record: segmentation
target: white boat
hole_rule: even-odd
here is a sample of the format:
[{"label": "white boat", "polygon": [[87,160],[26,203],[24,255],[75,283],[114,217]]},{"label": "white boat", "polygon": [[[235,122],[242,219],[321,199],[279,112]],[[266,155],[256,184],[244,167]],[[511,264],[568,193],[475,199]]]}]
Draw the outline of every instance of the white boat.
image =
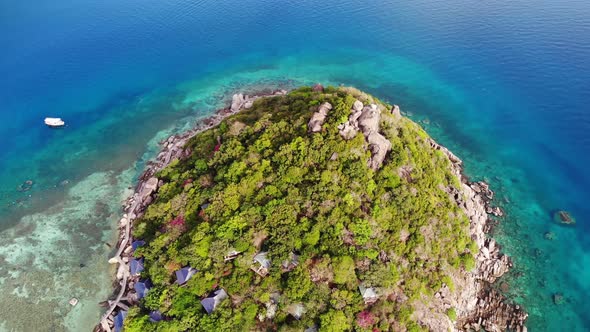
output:
[{"label": "white boat", "polygon": [[45,124],[50,127],[61,127],[65,125],[65,122],[60,118],[54,118],[47,117],[44,121]]}]

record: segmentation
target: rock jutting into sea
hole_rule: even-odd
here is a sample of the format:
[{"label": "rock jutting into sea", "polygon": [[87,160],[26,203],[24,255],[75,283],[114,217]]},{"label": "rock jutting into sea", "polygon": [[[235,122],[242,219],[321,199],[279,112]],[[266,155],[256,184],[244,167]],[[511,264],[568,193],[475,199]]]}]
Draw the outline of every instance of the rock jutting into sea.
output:
[{"label": "rock jutting into sea", "polygon": [[569,212],[561,210],[554,213],[554,220],[559,223],[565,225],[574,225],[576,224],[576,220],[571,216]]},{"label": "rock jutting into sea", "polygon": [[[450,172],[459,180],[456,185],[440,185],[441,194],[455,203],[469,220],[468,233],[477,250],[473,252],[474,268],[449,269],[449,279],[444,280],[431,298],[418,297],[409,302],[408,297],[394,286],[385,297],[380,297],[380,288],[359,284],[363,305],[369,308],[384,298],[394,301],[396,306],[412,305],[411,319],[421,326],[433,331],[453,330],[458,331],[527,331],[525,324],[528,315],[520,306],[511,303],[493,284],[513,266],[510,258],[501,253],[500,246],[488,234],[491,230],[491,216],[502,217],[503,211],[491,203],[495,195],[486,182],[469,182],[463,171],[462,161],[450,151],[426,136],[425,140],[429,148],[440,151],[450,163]],[[256,107],[255,100],[275,96],[284,96],[288,92],[280,90],[268,95],[233,95],[231,105],[199,123],[195,128],[181,134],[172,136],[162,142],[162,150],[141,175],[135,192],[124,204],[125,213],[119,224],[119,240],[116,253],[108,262],[118,264],[113,299],[106,302],[108,307],[95,331],[111,331],[122,322],[128,310],[139,303],[141,292],[149,286],[146,280],[139,278],[144,262],[133,256],[134,247],[144,243],[132,238],[132,224],[144,215],[148,206],[157,201],[159,192],[167,184],[156,174],[177,160],[187,160],[193,153],[188,142],[197,135],[217,126],[229,116]],[[347,109],[346,121],[334,125],[330,118],[339,106],[328,101],[308,103],[310,111],[309,122],[296,124],[305,128],[308,135],[321,135],[333,124],[340,141],[365,147],[364,151],[354,151],[355,155],[369,157],[365,164],[368,172],[376,172],[388,166],[387,161],[397,143],[383,132],[383,126],[392,127],[403,118],[399,105],[386,106],[356,89],[344,88],[327,91],[320,85],[316,85],[311,91],[319,96],[341,93],[349,94],[355,97]],[[352,295],[329,285],[345,283],[337,279],[342,272],[325,272],[332,267],[322,265],[325,258],[313,258],[304,263],[310,266],[310,281],[337,293],[336,297],[346,303]],[[298,321],[305,318],[307,310],[303,303],[291,303],[285,308],[279,305],[282,296],[277,291],[269,296],[268,301],[262,305],[267,309],[255,318],[260,323],[273,319],[281,309]],[[268,234],[256,233],[254,242],[258,252],[255,256],[251,267],[261,280],[269,275],[272,264],[266,253],[261,251]],[[221,288],[200,297],[207,314],[211,314],[224,299],[231,298],[230,302],[239,304],[244,299]],[[360,244],[368,241],[361,237],[362,232],[369,232],[361,220],[357,223],[342,230],[342,243],[363,251]],[[334,258],[333,265],[350,266],[352,270],[369,271],[370,260],[366,259],[350,263]],[[281,265],[281,273],[290,273],[301,264],[298,254],[293,252]],[[356,325],[367,327],[375,323],[376,316],[366,309],[356,315]],[[181,286],[198,271],[189,266],[176,271],[176,282]],[[242,251],[231,250],[222,259],[223,263],[247,261]],[[414,169],[409,165],[396,170],[398,177],[411,183]],[[396,258],[394,253],[381,250],[374,259],[383,265]],[[236,137],[246,125],[237,121],[227,131]],[[161,311],[152,311],[149,316],[153,323],[163,318]],[[331,163],[343,158],[342,153],[328,153]],[[181,215],[173,219],[169,224],[185,226]],[[224,140],[218,135],[213,154],[218,152]],[[335,202],[325,201],[321,208],[329,209]],[[183,187],[192,185],[193,178],[181,182]],[[207,202],[200,208],[202,213],[210,206]],[[401,231],[404,243],[409,235]],[[504,283],[499,289],[504,290],[509,286]],[[361,205],[359,209],[365,211],[369,207]],[[316,321],[309,329],[317,329]],[[342,304],[336,303],[335,307],[345,308]],[[427,228],[421,228],[422,233],[428,233]],[[206,216],[199,214],[205,221],[209,221]],[[417,195],[417,191],[410,191],[410,195]],[[348,198],[354,205],[354,196]],[[263,121],[255,126],[265,126]],[[198,293],[194,301],[200,300]],[[308,243],[314,242],[306,237]]]}]

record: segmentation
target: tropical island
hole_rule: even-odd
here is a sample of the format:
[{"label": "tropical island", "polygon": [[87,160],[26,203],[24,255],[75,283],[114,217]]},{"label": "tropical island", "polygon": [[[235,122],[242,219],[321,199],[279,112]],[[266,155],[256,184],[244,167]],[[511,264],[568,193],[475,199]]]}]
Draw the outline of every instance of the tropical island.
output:
[{"label": "tropical island", "polygon": [[117,288],[97,331],[447,331],[452,330],[525,331],[526,312],[506,299],[493,283],[511,267],[511,261],[487,235],[489,213],[499,215],[503,212],[490,204],[494,194],[484,182],[470,182],[462,173],[462,160],[430,138],[422,128],[401,114],[400,107],[388,104],[356,89],[315,86],[290,91],[273,91],[252,96],[234,95],[231,106],[205,121],[195,129],[162,142],[163,150],[142,176],[134,195],[126,202],[126,215],[121,219],[119,249],[110,262],[117,265]]}]

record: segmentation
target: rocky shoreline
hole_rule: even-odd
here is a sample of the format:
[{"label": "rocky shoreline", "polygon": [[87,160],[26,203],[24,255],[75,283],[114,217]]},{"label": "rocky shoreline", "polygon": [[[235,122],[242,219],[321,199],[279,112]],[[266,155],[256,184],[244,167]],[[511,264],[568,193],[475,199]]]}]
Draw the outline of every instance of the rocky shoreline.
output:
[{"label": "rocky shoreline", "polygon": [[500,208],[490,205],[494,195],[486,182],[470,182],[463,172],[462,161],[449,150],[430,139],[431,147],[443,152],[449,158],[454,173],[461,179],[462,185],[461,190],[449,190],[448,192],[468,216],[470,220],[470,235],[476,241],[479,251],[476,256],[476,270],[455,277],[453,281],[460,292],[451,292],[448,287],[444,287],[434,296],[440,305],[457,308],[457,321],[454,327],[458,330],[512,331],[523,332],[527,331],[525,324],[528,315],[520,306],[510,303],[507,298],[491,285],[509,270],[513,266],[510,258],[500,252],[500,247],[493,238],[486,236],[491,230],[493,222],[488,215],[503,216],[503,212]]},{"label": "rocky shoreline", "polygon": [[249,96],[240,94],[233,95],[231,106],[217,111],[211,116],[201,121],[192,129],[180,134],[171,136],[159,144],[163,147],[155,160],[148,162],[146,168],[140,177],[134,193],[124,202],[123,207],[124,213],[118,224],[119,237],[117,245],[117,252],[108,262],[112,264],[118,264],[112,299],[104,302],[108,308],[101,318],[99,324],[95,327],[94,332],[113,331],[114,327],[115,316],[122,310],[128,310],[130,306],[138,303],[138,298],[134,289],[135,283],[139,281],[139,277],[130,275],[130,262],[133,257],[131,226],[136,219],[142,216],[145,210],[153,201],[155,192],[163,183],[153,176],[176,159],[182,159],[190,156],[191,151],[184,148],[189,139],[201,132],[216,126],[224,119],[244,109],[250,108],[255,100],[259,98],[287,94],[286,90],[275,90],[268,92],[263,92]]},{"label": "rocky shoreline", "polygon": [[[471,237],[476,241],[479,251],[476,256],[476,270],[451,277],[457,290],[453,291],[445,284],[435,295],[431,305],[440,313],[451,308],[456,308],[457,318],[455,323],[445,316],[424,313],[418,317],[419,321],[433,331],[446,330],[447,325],[458,331],[476,330],[499,331],[527,331],[525,324],[528,314],[517,305],[510,304],[504,296],[491,285],[513,266],[510,258],[502,254],[499,247],[493,239],[486,236],[491,228],[491,220],[488,215],[502,216],[503,212],[500,208],[492,206],[493,193],[485,182],[470,182],[463,174],[462,161],[446,148],[429,139],[430,145],[435,149],[441,150],[451,161],[453,172],[463,181],[461,190],[445,188],[448,192],[469,217]],[[114,287],[113,299],[105,302],[108,307],[94,331],[113,331],[115,316],[122,310],[126,310],[139,301],[133,287],[140,277],[130,275],[130,262],[133,257],[132,239],[130,227],[134,220],[142,216],[148,205],[153,201],[156,191],[163,183],[153,175],[168,165],[174,160],[188,157],[192,152],[184,147],[190,138],[203,131],[218,125],[223,119],[240,111],[251,107],[254,100],[263,97],[286,94],[285,89],[250,96],[239,94],[233,95],[231,106],[217,111],[214,115],[203,120],[194,128],[181,134],[172,136],[161,142],[162,149],[154,161],[150,161],[140,177],[134,193],[123,203],[124,214],[118,224],[119,236],[117,252],[108,262],[118,265]]]}]

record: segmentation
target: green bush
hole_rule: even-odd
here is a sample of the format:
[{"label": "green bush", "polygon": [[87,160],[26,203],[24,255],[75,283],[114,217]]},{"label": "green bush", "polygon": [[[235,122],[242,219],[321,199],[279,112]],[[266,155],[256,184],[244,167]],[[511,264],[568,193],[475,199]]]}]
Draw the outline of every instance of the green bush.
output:
[{"label": "green bush", "polygon": [[456,311],[455,308],[449,308],[446,313],[449,318],[453,321],[456,321],[457,317]]}]

